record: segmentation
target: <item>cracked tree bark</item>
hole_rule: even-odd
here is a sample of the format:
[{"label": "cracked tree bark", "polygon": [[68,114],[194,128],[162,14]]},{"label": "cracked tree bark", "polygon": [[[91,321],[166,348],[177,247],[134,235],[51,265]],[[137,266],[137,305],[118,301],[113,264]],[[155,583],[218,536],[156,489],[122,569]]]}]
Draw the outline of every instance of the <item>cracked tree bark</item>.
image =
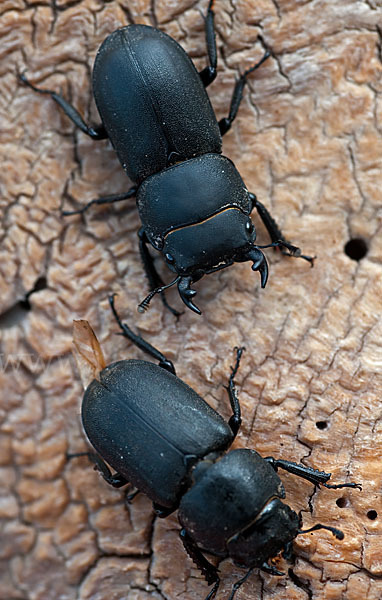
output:
[{"label": "cracked tree bark", "polygon": [[[346,536],[342,543],[323,531],[297,538],[294,563],[277,562],[279,569],[292,569],[291,577],[277,578],[255,572],[237,595],[238,600],[254,598],[285,600],[381,599],[382,595],[382,546],[381,313],[382,236],[380,210],[382,130],[381,1],[215,0],[220,75],[208,91],[219,118],[226,116],[235,76],[262,55],[259,33],[275,54],[250,80],[237,120],[224,140],[224,153],[234,161],[249,189],[274,213],[289,240],[318,257],[314,268],[268,251],[271,274],[265,291],[246,263],[205,278],[197,286],[202,318],[187,311],[177,322],[156,299],[147,313],[137,317],[136,306],[148,290],[138,254],[138,218],[133,201],[117,207],[91,210],[84,218],[61,219],[58,207],[83,204],[95,197],[125,191],[129,183],[108,143],[94,142],[76,130],[48,97],[39,96],[19,83],[16,72],[27,69],[29,78],[38,85],[62,91],[87,118],[98,121],[89,86],[90,71],[97,47],[109,32],[132,21],[159,26],[182,44],[201,68],[207,63],[203,27],[204,1],[97,0],[41,2],[3,0],[0,7],[0,123],[2,240],[0,267],[1,313],[0,427],[1,527],[0,597],[9,600],[202,599],[209,589],[180,546],[176,516],[154,521],[149,501],[141,495],[125,510],[122,490],[111,490],[82,458],[66,462],[65,453],[86,449],[79,418],[81,385],[70,354],[73,318],[88,319],[98,336],[108,361],[142,355],[118,336],[106,302],[108,292],[117,291],[120,314],[174,360],[178,374],[226,417],[229,411],[225,388],[235,344],[247,347],[237,379],[244,421],[235,445],[333,472],[333,481],[362,481],[363,491],[314,490],[310,484],[282,474],[290,506],[303,512],[304,527],[319,521],[342,528]],[[221,565],[222,585],[217,598],[225,598],[242,572],[227,561]],[[368,254],[360,261],[351,260],[344,251],[345,244],[356,237],[365,240]],[[30,296],[31,310],[7,311],[45,276],[48,286]],[[260,244],[268,242],[263,228],[258,226]]]}]

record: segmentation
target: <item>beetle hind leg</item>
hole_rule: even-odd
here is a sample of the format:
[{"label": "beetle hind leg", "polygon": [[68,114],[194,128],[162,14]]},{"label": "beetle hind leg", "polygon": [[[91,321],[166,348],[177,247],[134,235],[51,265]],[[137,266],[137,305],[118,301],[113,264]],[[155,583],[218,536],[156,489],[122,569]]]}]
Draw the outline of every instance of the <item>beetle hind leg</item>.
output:
[{"label": "beetle hind leg", "polygon": [[95,140],[100,140],[108,138],[108,135],[103,125],[92,127],[87,124],[77,110],[59,94],[52,90],[44,89],[38,87],[32,84],[26,77],[25,73],[20,73],[19,77],[22,82],[36,92],[42,94],[50,95],[53,100],[59,105],[64,112],[75,125],[88,136]]},{"label": "beetle hind leg", "polygon": [[94,469],[99,471],[105,481],[110,485],[115,488],[119,488],[129,483],[124,476],[117,472],[113,474],[109,468],[100,456],[93,452],[81,452],[79,453],[67,454],[67,457],[69,460],[75,458],[83,456],[87,456],[90,462],[94,463]]}]

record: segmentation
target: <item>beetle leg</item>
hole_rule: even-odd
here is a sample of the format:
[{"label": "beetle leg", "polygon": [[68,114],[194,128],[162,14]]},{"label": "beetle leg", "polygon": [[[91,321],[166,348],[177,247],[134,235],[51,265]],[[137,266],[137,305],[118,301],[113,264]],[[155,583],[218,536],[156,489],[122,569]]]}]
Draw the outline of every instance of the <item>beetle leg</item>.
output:
[{"label": "beetle leg", "polygon": [[268,49],[264,54],[262,58],[254,65],[245,71],[236,82],[233,92],[231,102],[229,113],[228,117],[222,118],[219,123],[220,132],[222,136],[230,129],[233,122],[237,115],[238,110],[243,96],[243,90],[247,82],[247,79],[249,75],[263,64],[263,63],[271,54]]},{"label": "beetle leg", "polygon": [[323,525],[320,523],[317,524],[305,530],[298,529],[297,534],[298,535],[308,533],[309,533],[316,530],[323,529],[324,529],[331,532],[337,539],[342,540],[344,539],[344,533],[340,530],[336,528],[329,526]]},{"label": "beetle leg", "polygon": [[228,422],[229,425],[235,437],[236,437],[242,422],[240,405],[238,397],[236,391],[235,383],[234,379],[239,368],[240,362],[244,347],[236,348],[236,362],[234,368],[231,367],[231,373],[229,379],[229,383],[226,389],[227,389],[232,410],[233,413]]},{"label": "beetle leg", "polygon": [[159,518],[166,518],[175,511],[177,507],[173,507],[169,508],[170,507],[164,507],[157,503],[153,502],[152,506],[155,513]]},{"label": "beetle leg", "polygon": [[283,558],[287,561],[289,561],[292,559],[293,553],[293,541],[290,541],[286,543],[283,550],[282,549],[282,554]]},{"label": "beetle leg", "polygon": [[[143,227],[138,231],[140,255],[144,267],[145,273],[149,282],[150,290],[153,291],[158,288],[164,286],[164,283],[156,269],[154,263],[152,256],[150,254],[147,246],[148,242],[147,236]],[[163,304],[174,316],[179,317],[182,313],[172,307],[168,304],[164,291],[160,292],[160,293]]]},{"label": "beetle leg", "polygon": [[233,585],[231,593],[228,599],[229,600],[233,600],[234,597],[239,588],[242,586],[251,574],[255,568],[251,567],[247,572],[244,577],[243,577],[234,583],[236,584]]},{"label": "beetle leg", "polygon": [[209,585],[216,583],[208,595],[205,600],[211,600],[215,595],[220,584],[220,580],[217,567],[216,567],[206,559],[202,552],[191,538],[184,527],[179,534],[186,552],[199,569]]},{"label": "beetle leg", "polygon": [[108,138],[108,135],[102,123],[101,125],[95,127],[91,127],[87,125],[77,110],[59,94],[51,90],[38,88],[31,83],[29,81],[24,73],[18,75],[22,82],[38,93],[50,95],[53,100],[62,108],[64,112],[78,128],[94,140],[100,140]]},{"label": "beetle leg", "polygon": [[217,61],[216,40],[214,26],[214,13],[213,8],[214,0],[210,0],[205,19],[205,31],[208,55],[210,64],[202,70],[199,74],[202,80],[204,87],[206,87],[212,83],[216,77],[217,73]]},{"label": "beetle leg", "polygon": [[102,197],[94,199],[79,209],[71,211],[62,210],[61,213],[62,216],[69,216],[77,214],[81,214],[88,210],[89,207],[93,205],[111,204],[117,202],[125,200],[135,195],[137,190],[137,186],[132,186],[128,191],[120,194],[117,194],[106,197]]},{"label": "beetle leg", "polygon": [[338,489],[347,487],[352,488],[362,489],[361,484],[355,483],[331,484],[325,483],[331,478],[331,473],[320,471],[307,466],[290,461],[279,459],[275,459],[272,457],[266,457],[265,460],[271,464],[275,471],[279,468],[307,480],[315,485],[322,485],[327,488],[332,489]]},{"label": "beetle leg", "polygon": [[139,348],[155,359],[159,361],[159,366],[176,375],[173,363],[163,354],[156,348],[149,343],[140,336],[136,334],[124,323],[122,323],[114,304],[114,298],[115,294],[109,296],[109,303],[115,319],[121,330],[123,336],[128,338],[131,341]]},{"label": "beetle leg", "polygon": [[[254,194],[250,193],[249,195],[252,203],[252,209],[255,207],[262,221],[268,232],[272,242],[276,242],[281,241],[288,244],[280,229],[278,225],[264,205],[258,200]],[[296,252],[292,253],[285,251],[280,244],[280,249],[281,253],[287,256],[298,257],[302,258],[306,260],[311,263],[311,266],[313,266],[314,260],[315,257],[306,256]]]},{"label": "beetle leg", "polygon": [[82,456],[87,456],[90,461],[94,464],[94,469],[100,472],[105,481],[115,488],[119,488],[129,483],[127,479],[117,472],[113,474],[102,458],[93,452],[80,452],[82,453],[67,454],[67,458],[70,459]]},{"label": "beetle leg", "polygon": [[128,505],[132,504],[133,501],[137,495],[141,493],[139,489],[133,488],[133,491],[130,492],[125,495],[125,503],[127,509],[128,507]]},{"label": "beetle leg", "polygon": [[192,297],[196,295],[196,291],[190,288],[191,283],[192,281],[191,277],[181,277],[178,283],[178,290],[181,298],[185,305],[189,308],[195,312],[200,315],[201,313],[200,309],[192,302]]},{"label": "beetle leg", "polygon": [[270,565],[266,562],[264,562],[260,568],[260,570],[261,570],[272,575],[280,576],[284,576],[286,574],[276,569],[274,566]]}]

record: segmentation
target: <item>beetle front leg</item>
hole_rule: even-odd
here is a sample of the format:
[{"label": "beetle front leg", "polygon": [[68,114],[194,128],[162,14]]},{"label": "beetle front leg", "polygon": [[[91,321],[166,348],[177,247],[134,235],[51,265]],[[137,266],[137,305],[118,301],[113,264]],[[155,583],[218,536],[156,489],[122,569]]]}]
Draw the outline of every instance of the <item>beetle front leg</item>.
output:
[{"label": "beetle front leg", "polygon": [[214,13],[213,8],[214,0],[210,0],[205,19],[205,31],[208,55],[210,64],[202,70],[199,74],[202,80],[204,87],[208,87],[214,80],[217,74],[217,58],[216,41],[214,25]]},{"label": "beetle front leg", "polygon": [[208,561],[198,547],[187,533],[186,529],[183,528],[179,534],[186,552],[199,569],[209,585],[213,583],[215,584],[214,586],[205,599],[206,600],[212,600],[216,593],[220,584],[220,580],[217,567]]},{"label": "beetle front leg", "polygon": [[244,347],[236,348],[236,362],[234,368],[231,367],[231,373],[229,379],[229,383],[226,389],[227,389],[232,410],[233,413],[228,422],[229,425],[235,437],[236,437],[242,422],[241,416],[241,412],[239,400],[236,392],[235,381],[234,379],[239,368],[240,362]]},{"label": "beetle front leg", "polygon": [[33,85],[26,77],[25,73],[21,73],[19,77],[21,81],[37,93],[50,95],[53,100],[59,105],[72,122],[88,136],[95,140],[100,140],[108,138],[108,135],[103,125],[92,127],[86,124],[79,112],[59,94],[51,90],[46,89],[42,89]]},{"label": "beetle front leg", "polygon": [[[282,233],[278,225],[264,205],[258,200],[254,194],[250,193],[249,195],[252,203],[252,209],[255,207],[263,223],[267,230],[272,242],[276,242],[281,241],[285,243],[285,244],[289,244]],[[302,258],[306,260],[311,263],[311,266],[313,266],[314,260],[315,257],[306,256],[296,252],[295,253],[291,253],[286,250],[280,245],[279,247],[282,254],[286,255],[291,257]]]},{"label": "beetle front leg", "polygon": [[[145,273],[149,282],[150,292],[165,285],[154,265],[154,261],[150,254],[147,246],[148,242],[147,236],[143,227],[138,232],[140,256],[144,267]],[[177,317],[181,315],[182,313],[171,307],[168,303],[164,292],[160,293],[164,306]]]},{"label": "beetle front leg", "polygon": [[264,562],[260,569],[261,570],[269,574],[276,576],[283,576],[286,574],[278,570],[272,565],[270,565],[266,562]]},{"label": "beetle front leg", "polygon": [[139,348],[155,359],[159,361],[159,366],[175,375],[176,375],[175,368],[172,362],[156,348],[149,343],[140,336],[136,334],[124,323],[122,323],[114,304],[114,298],[115,294],[109,296],[109,303],[115,319],[121,330],[123,336],[128,338],[132,342]]},{"label": "beetle front leg", "polygon": [[290,461],[288,461],[281,459],[275,459],[272,457],[266,457],[265,460],[270,463],[276,472],[278,468],[285,470],[290,473],[302,478],[316,485],[322,485],[327,488],[331,489],[352,488],[362,489],[362,485],[357,483],[329,484],[326,482],[331,478],[331,473],[320,471],[307,466]]},{"label": "beetle front leg", "polygon": [[99,471],[105,481],[112,486],[116,488],[119,488],[129,483],[127,479],[117,472],[112,475],[111,471],[104,461],[96,453],[90,452],[80,452],[82,453],[67,454],[67,458],[70,459],[82,456],[87,456],[90,461],[94,464],[94,469]]},{"label": "beetle front leg", "polygon": [[236,593],[240,587],[244,584],[251,574],[253,572],[254,568],[252,566],[242,578],[235,582],[235,584],[233,585],[231,593],[228,599],[229,600],[233,600]]}]

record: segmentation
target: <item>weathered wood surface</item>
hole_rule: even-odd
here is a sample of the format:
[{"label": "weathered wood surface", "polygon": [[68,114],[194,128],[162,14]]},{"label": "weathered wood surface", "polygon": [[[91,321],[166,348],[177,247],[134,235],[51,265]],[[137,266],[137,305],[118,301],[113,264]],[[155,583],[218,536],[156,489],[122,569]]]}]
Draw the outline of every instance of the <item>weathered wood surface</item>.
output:
[{"label": "weathered wood surface", "polygon": [[[381,47],[382,6],[380,1],[215,0],[220,76],[208,90],[219,118],[227,114],[232,86],[238,73],[262,55],[259,33],[276,54],[251,79],[237,120],[224,141],[224,153],[234,160],[247,185],[273,211],[289,239],[317,258],[315,267],[268,252],[271,270],[267,290],[259,290],[259,279],[246,262],[204,279],[196,285],[202,318],[188,311],[176,322],[156,298],[146,315],[137,315],[136,306],[148,289],[139,259],[136,234],[139,224],[133,201],[117,207],[91,210],[85,217],[60,218],[59,207],[82,204],[97,196],[127,190],[128,182],[107,142],[94,142],[75,130],[48,97],[37,95],[19,83],[15,73],[26,69],[34,83],[62,91],[85,116],[97,120],[89,86],[89,74],[97,47],[109,32],[132,21],[155,24],[176,38],[192,55],[201,69],[206,63],[202,16],[207,2],[156,0],[31,2],[3,0],[0,6],[0,124],[2,240],[0,266],[1,313],[6,311],[44,276],[48,286],[30,297],[32,311],[1,318],[0,426],[1,488],[1,557],[0,598],[10,600],[203,599],[209,589],[180,546],[176,517],[155,521],[148,500],[140,496],[126,512],[121,491],[109,489],[83,458],[67,462],[64,454],[86,449],[79,418],[81,385],[70,354],[72,319],[88,319],[101,341],[107,361],[142,355],[118,336],[105,299],[110,290],[120,292],[116,303],[123,316],[176,362],[178,373],[224,415],[230,414],[224,386],[233,360],[233,346],[247,346],[238,380],[244,423],[236,444],[333,472],[333,481],[362,481],[363,491],[314,490],[310,484],[282,474],[291,507],[302,511],[305,527],[320,521],[342,528],[346,539],[341,543],[324,531],[297,538],[293,565],[278,561],[278,566],[294,575],[277,578],[255,572],[237,595],[237,599],[287,600],[381,599],[382,595],[382,559],[381,302],[381,218],[382,84]],[[221,565],[224,580],[217,598],[224,599],[241,572],[228,561]],[[362,238],[367,244],[367,255],[357,263],[345,254],[344,246],[352,238]],[[266,234],[259,224],[259,241],[266,243]]]}]

